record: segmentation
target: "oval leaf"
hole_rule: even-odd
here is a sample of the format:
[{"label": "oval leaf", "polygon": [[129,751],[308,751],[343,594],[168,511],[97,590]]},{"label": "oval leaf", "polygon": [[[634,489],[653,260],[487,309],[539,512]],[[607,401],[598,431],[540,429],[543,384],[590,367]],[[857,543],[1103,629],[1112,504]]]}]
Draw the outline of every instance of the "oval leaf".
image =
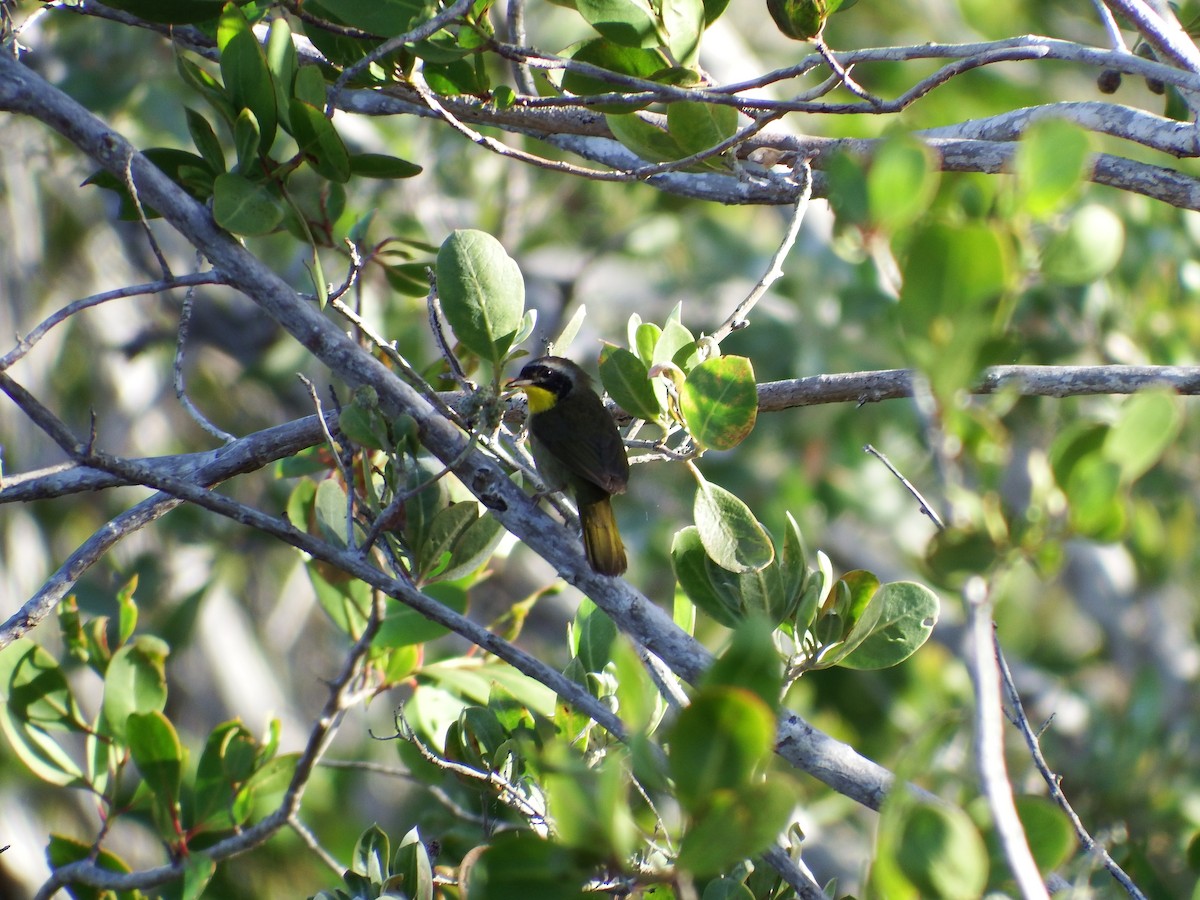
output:
[{"label": "oval leaf", "polygon": [[754,427],[757,414],[757,392],[753,369],[749,359],[737,356],[724,356],[705,361],[688,373],[680,398],[680,409],[692,437],[702,446],[717,450],[728,450],[740,443]]},{"label": "oval leaf", "polygon": [[647,0],[576,0],[575,6],[582,17],[602,35],[617,44],[633,48],[650,48],[660,44],[656,15]]},{"label": "oval leaf", "polygon": [[[859,620],[860,624],[870,621],[870,631],[848,655],[838,663],[843,667],[862,670],[887,668],[896,665],[906,659],[928,639],[940,612],[940,603],[937,595],[923,585],[911,582],[893,582],[884,585],[874,594]],[[846,644],[853,646],[856,637],[853,630]]]},{"label": "oval leaf", "polygon": [[484,232],[475,230],[456,230],[444,241],[438,252],[436,266],[438,291],[447,321],[458,339],[469,350],[498,367],[521,326],[524,309],[525,288],[519,268],[496,238]]},{"label": "oval leaf", "polygon": [[703,810],[709,802],[713,793],[720,790],[737,790],[750,785],[774,744],[775,718],[771,707],[751,691],[736,687],[712,686],[701,689],[691,704],[682,710],[670,732],[668,764],[681,803],[687,811]]},{"label": "oval leaf", "polygon": [[741,607],[729,600],[726,593],[719,592],[711,582],[708,571],[709,558],[704,548],[697,528],[690,526],[676,534],[671,549],[672,564],[677,581],[692,604],[726,627],[735,627],[741,620]]},{"label": "oval leaf", "polygon": [[350,155],[332,123],[319,108],[298,99],[292,99],[288,108],[288,115],[293,136],[298,146],[299,151],[318,173],[325,178],[339,184],[346,183],[351,177]]},{"label": "oval leaf", "polygon": [[1062,119],[1053,119],[1035,123],[1024,135],[1017,148],[1014,159],[1014,172],[1024,208],[1035,217],[1044,217],[1056,211],[1082,184],[1090,151],[1090,143],[1086,133],[1080,128]]},{"label": "oval leaf", "polygon": [[743,501],[727,490],[709,482],[693,467],[698,484],[694,507],[694,516],[699,535],[705,550],[715,563],[732,572],[739,573],[762,569],[774,560],[774,547],[767,533]]},{"label": "oval leaf", "polygon": [[282,222],[284,212],[281,204],[264,185],[255,183],[238,174],[224,173],[215,178],[213,192],[213,218],[219,226],[235,234],[251,236],[269,234]]},{"label": "oval leaf", "polygon": [[350,168],[351,174],[369,178],[386,179],[396,179],[413,177],[423,171],[421,166],[403,159],[382,154],[366,153],[350,155]]},{"label": "oval leaf", "polygon": [[662,412],[645,364],[636,355],[625,349],[611,345],[605,345],[601,353],[599,364],[599,377],[605,389],[614,402],[633,417],[655,422]]},{"label": "oval leaf", "polygon": [[104,718],[112,734],[124,741],[127,721],[131,714],[161,711],[165,706],[167,691],[164,667],[169,648],[160,638],[141,634],[115,653],[105,674],[105,684],[102,708]]},{"label": "oval leaf", "polygon": [[176,731],[170,722],[161,712],[152,711],[144,713],[132,713],[126,723],[127,736],[130,752],[147,786],[156,796],[157,802],[167,809],[172,809],[178,801],[183,759],[183,750]]},{"label": "oval leaf", "polygon": [[988,857],[983,840],[968,816],[958,808],[921,804],[913,807],[905,819],[897,849],[897,862],[901,870],[923,896],[941,898],[982,896],[988,877]]}]

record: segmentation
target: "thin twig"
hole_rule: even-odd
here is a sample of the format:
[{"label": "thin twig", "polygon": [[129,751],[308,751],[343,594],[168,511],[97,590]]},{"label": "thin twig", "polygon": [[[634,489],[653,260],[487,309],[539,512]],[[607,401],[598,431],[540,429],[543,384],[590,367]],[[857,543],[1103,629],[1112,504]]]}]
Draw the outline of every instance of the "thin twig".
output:
[{"label": "thin twig", "polygon": [[[523,45],[526,39],[525,24],[525,0],[508,0],[505,13],[506,35],[508,42],[518,45]],[[511,60],[513,75],[519,89],[522,93],[529,95],[537,95],[537,85],[527,64],[521,60]]]},{"label": "thin twig", "polygon": [[812,171],[810,159],[804,158],[797,160],[796,167],[800,183],[799,195],[796,199],[785,235],[772,257],[766,271],[749,293],[737,306],[727,319],[709,337],[717,345],[731,333],[748,325],[747,316],[773,283],[783,275],[782,263],[794,245],[805,216],[812,193]]},{"label": "thin twig", "polygon": [[879,106],[883,103],[879,98],[862,88],[851,76],[849,67],[843,67],[826,44],[822,35],[817,35],[813,40],[814,47],[824,60],[840,83],[844,85],[850,92],[874,106]]},{"label": "thin twig", "polygon": [[184,361],[189,330],[194,304],[195,285],[189,287],[185,293],[181,309],[177,333],[176,348],[173,364],[173,385],[177,399],[193,421],[209,434],[226,444],[233,442],[237,438],[213,424],[195,405],[186,391],[184,372]]},{"label": "thin twig", "polygon": [[207,284],[225,284],[225,277],[214,270],[120,288],[88,296],[69,303],[46,318],[25,335],[18,335],[17,346],[0,358],[0,371],[6,370],[23,357],[53,328],[79,312],[112,300],[165,292],[178,287],[188,287]]},{"label": "thin twig", "polygon": [[919,491],[891,462],[885,455],[870,444],[863,446],[863,450],[879,459],[885,466],[901,483],[917,501],[921,512],[929,518],[940,532],[945,529],[945,524],[937,513]]},{"label": "thin twig", "polygon": [[1092,0],[1093,5],[1102,24],[1109,38],[1111,46],[1115,49],[1128,52],[1128,46],[1123,36],[1116,20],[1105,0]]},{"label": "thin twig", "polygon": [[339,877],[346,871],[346,867],[342,864],[328,851],[321,845],[315,834],[304,824],[297,814],[289,819],[288,824],[306,846],[330,869]]},{"label": "thin twig", "polygon": [[429,274],[430,288],[426,298],[430,330],[441,354],[455,382],[465,391],[474,392],[479,388],[468,379],[446,336],[445,319],[441,306],[436,281],[436,275],[431,270]]},{"label": "thin twig", "polygon": [[466,14],[471,7],[473,0],[457,0],[453,4],[442,12],[405,33],[393,37],[378,46],[352,65],[345,68],[329,90],[326,113],[331,115],[338,102],[341,93],[347,83],[374,63],[410,43],[422,40],[431,36],[450,23]]},{"label": "thin twig", "polygon": [[173,275],[164,254],[155,237],[150,225],[133,178],[132,170],[133,152],[126,154],[122,175],[125,187],[136,209],[139,221],[150,245],[152,252],[159,264],[162,279],[172,279]]},{"label": "thin twig", "polygon": [[1026,715],[1020,695],[999,642],[998,636],[993,632],[994,649],[1006,695],[1012,710],[1012,720],[1022,735],[1036,768],[1046,784],[1051,798],[1066,814],[1084,851],[1100,860],[1104,867],[1129,895],[1136,900],[1146,900],[1145,896],[1128,875],[1112,857],[1104,846],[1092,837],[1071,805],[1061,787],[1061,779],[1052,771],[1043,754],[1040,743],[1040,732],[1034,731]]},{"label": "thin twig", "polygon": [[980,576],[971,576],[963,591],[967,617],[967,661],[975,691],[975,756],[981,787],[992,816],[992,822],[1005,858],[1023,898],[1042,898],[1049,896],[1029,847],[1025,833],[1017,812],[1004,758],[1004,741],[999,669],[993,646],[994,627],[991,617],[991,607],[986,584]]}]

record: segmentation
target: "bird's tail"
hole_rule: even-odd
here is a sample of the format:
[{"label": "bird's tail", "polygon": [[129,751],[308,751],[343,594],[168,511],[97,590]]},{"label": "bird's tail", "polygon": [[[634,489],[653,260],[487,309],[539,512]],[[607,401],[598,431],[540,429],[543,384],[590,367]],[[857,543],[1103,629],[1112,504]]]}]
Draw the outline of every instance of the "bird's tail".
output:
[{"label": "bird's tail", "polygon": [[591,567],[600,574],[615,576],[624,573],[627,567],[626,553],[621,538],[609,498],[605,497],[593,503],[579,505],[579,512],[582,526],[584,548]]}]

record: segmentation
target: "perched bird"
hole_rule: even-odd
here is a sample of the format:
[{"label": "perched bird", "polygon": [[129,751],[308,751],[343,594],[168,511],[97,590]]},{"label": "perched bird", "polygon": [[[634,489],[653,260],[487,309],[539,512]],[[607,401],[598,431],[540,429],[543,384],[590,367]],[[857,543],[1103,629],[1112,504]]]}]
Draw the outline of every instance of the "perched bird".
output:
[{"label": "perched bird", "polygon": [[620,575],[627,567],[626,555],[610,502],[610,495],[625,492],[629,474],[629,466],[623,443],[615,424],[584,370],[568,359],[546,355],[528,363],[507,386],[523,390],[528,398],[532,452],[540,473],[550,489],[572,491],[581,519],[585,552],[592,569],[603,575]]}]

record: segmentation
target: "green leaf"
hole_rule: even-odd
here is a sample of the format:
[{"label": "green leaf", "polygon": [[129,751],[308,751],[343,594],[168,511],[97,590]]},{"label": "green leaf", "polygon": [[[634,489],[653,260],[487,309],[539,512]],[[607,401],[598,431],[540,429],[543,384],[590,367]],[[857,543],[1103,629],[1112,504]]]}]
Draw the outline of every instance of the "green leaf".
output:
[{"label": "green leaf", "polygon": [[327,102],[327,87],[319,67],[315,65],[306,65],[299,68],[295,76],[292,95],[295,99],[322,110]]},{"label": "green leaf", "polygon": [[269,759],[256,769],[240,790],[235,798],[233,806],[237,815],[247,815],[254,811],[256,804],[267,809],[286,790],[293,778],[299,754],[293,753]]},{"label": "green leaf", "polygon": [[663,330],[655,323],[643,323],[636,315],[630,319],[631,331],[629,341],[638,356],[646,365],[647,370],[654,363],[654,352]]},{"label": "green leaf", "polygon": [[271,74],[275,93],[276,107],[279,113],[285,120],[285,127],[289,124],[287,120],[289,102],[293,94],[293,88],[298,68],[298,58],[292,32],[287,19],[281,14],[272,19],[268,32],[265,55],[268,70]]},{"label": "green leaf", "polygon": [[[553,351],[556,355],[565,356],[581,327],[586,317],[586,305],[580,303],[568,321],[563,325],[558,335],[553,342]],[[529,312],[536,312],[535,309]]]},{"label": "green leaf", "polygon": [[235,149],[238,162],[237,169],[239,173],[251,178],[261,173],[262,168],[259,162],[259,151],[261,136],[257,120],[252,111],[243,108],[238,114],[234,129]]},{"label": "green leaf", "polygon": [[[7,673],[0,671],[0,698],[6,701],[0,705],[0,729],[7,739],[15,756],[37,777],[51,784],[64,787],[83,786],[86,782],[82,771],[50,733],[51,729],[61,731],[69,719],[52,711],[61,707],[65,699],[61,693],[65,686],[65,680],[55,661],[41,648],[20,638],[0,653],[0,669],[8,669]],[[72,707],[74,701],[65,700]]]},{"label": "green leaf", "polygon": [[[162,171],[194,198],[204,200],[206,196],[196,190],[195,185],[184,179],[182,173],[190,169],[204,170],[206,166],[205,160],[196,154],[173,148],[150,148],[141,152],[143,156]],[[137,208],[130,196],[123,180],[105,170],[100,170],[89,176],[82,184],[96,186],[116,193],[122,198],[119,213],[121,220],[135,221],[139,218]],[[143,211],[148,219],[160,217],[160,213],[143,205]]]},{"label": "green leaf", "polygon": [[345,184],[351,178],[351,161],[350,156],[335,127],[320,108],[298,99],[292,99],[288,107],[288,116],[293,136],[300,152],[318,174],[337,184]]},{"label": "green leaf", "polygon": [[657,17],[647,0],[576,0],[575,7],[580,14],[597,32],[617,45],[634,48],[647,48],[659,46],[660,40]]},{"label": "green leaf", "polygon": [[419,174],[424,170],[421,166],[403,159],[382,154],[368,153],[351,154],[349,161],[351,174],[366,178],[387,179],[395,179],[408,178]]},{"label": "green leaf", "polygon": [[771,752],[775,734],[775,718],[771,707],[752,692],[743,688],[717,686],[700,689],[692,703],[681,711],[669,734],[668,764],[682,806],[689,812],[705,810],[715,791],[724,790],[735,791],[749,787]]},{"label": "green leaf", "polygon": [[[52,870],[60,868],[72,863],[90,859],[97,868],[107,871],[118,873],[128,873],[132,869],[119,857],[105,849],[97,849],[93,844],[83,842],[73,838],[58,834],[50,834],[47,850],[47,860]],[[88,896],[78,891],[81,885],[76,885],[73,892],[76,899]],[[97,891],[93,896],[99,900],[100,895]]]},{"label": "green leaf", "polygon": [[1016,809],[1032,853],[1040,871],[1046,873],[1054,871],[1066,863],[1072,856],[1077,846],[1076,835],[1067,817],[1059,806],[1045,796],[1023,795],[1015,798]]},{"label": "green leaf", "polygon": [[829,7],[837,5],[836,0],[768,0],[767,9],[778,28],[784,35],[795,40],[809,40],[819,34],[824,25],[827,15],[832,11]]},{"label": "green leaf", "polygon": [[216,177],[213,189],[213,218],[219,226],[235,234],[248,236],[265,235],[275,230],[284,217],[284,207],[265,185],[253,182],[238,174],[226,172]]},{"label": "green leaf", "polygon": [[1182,426],[1182,416],[1178,398],[1174,393],[1164,390],[1137,394],[1124,402],[1117,422],[1107,431],[1102,450],[1103,456],[1120,467],[1122,483],[1130,484],[1146,473],[1175,441]]},{"label": "green leaf", "polygon": [[654,364],[673,363],[686,373],[690,371],[697,358],[697,351],[695,337],[679,320],[677,307],[675,312],[669,316],[657,340],[652,360]]},{"label": "green leaf", "polygon": [[573,629],[575,640],[574,654],[580,661],[585,671],[593,673],[602,672],[611,659],[612,648],[618,633],[617,629],[611,618],[589,601],[582,604],[577,612]]},{"label": "green leaf", "polygon": [[452,548],[468,527],[478,519],[478,505],[474,500],[451,503],[443,509],[439,510],[430,523],[429,528],[417,556],[416,571],[418,581],[439,570],[439,566],[447,563]]},{"label": "green leaf", "polygon": [[774,548],[769,536],[744,502],[727,490],[709,482],[693,466],[692,470],[697,482],[697,491],[694,504],[694,516],[699,535],[707,554],[718,565],[732,572],[740,573],[765,568],[774,558]]},{"label": "green leaf", "polygon": [[[925,586],[911,582],[893,582],[883,585],[869,600],[870,615],[865,610],[861,620],[870,622],[870,632],[838,664],[846,668],[863,670],[888,668],[905,660],[926,641],[936,622],[940,611],[940,604],[937,596]],[[847,640],[848,645],[855,644],[851,635]]]},{"label": "green leaf", "polygon": [[758,406],[755,376],[749,359],[738,356],[724,356],[707,360],[689,371],[679,399],[680,407],[689,432],[700,446],[718,450],[728,450],[740,443],[754,427]]},{"label": "green leaf", "polygon": [[671,547],[671,560],[676,579],[690,602],[714,619],[718,623],[727,627],[735,627],[742,619],[741,605],[725,591],[719,591],[710,579],[709,572],[710,559],[703,546],[698,529],[693,526],[688,526],[676,534]]},{"label": "green leaf", "polygon": [[791,600],[783,591],[778,567],[774,560],[762,568],[739,572],[730,571],[709,558],[706,563],[708,577],[715,590],[722,595],[727,604],[739,610],[739,616],[758,615],[767,619],[774,625],[780,624],[791,612]]},{"label": "green leaf", "polygon": [[194,144],[210,170],[216,173],[225,172],[226,162],[222,146],[211,125],[201,113],[189,107],[185,109],[187,125]]},{"label": "green leaf", "polygon": [[1063,487],[1068,499],[1070,524],[1079,534],[1099,540],[1112,541],[1120,537],[1127,525],[1121,466],[1095,453],[1084,458],[1072,469],[1069,478]]},{"label": "green leaf", "polygon": [[923,898],[957,898],[982,896],[987,883],[988,871],[988,857],[983,840],[967,815],[954,807],[920,803],[908,810],[902,825],[896,855],[899,868],[920,892]]},{"label": "green leaf", "polygon": [[16,640],[0,651],[0,701],[16,722],[27,723],[40,729],[83,732],[87,729],[63,671],[54,657],[42,647],[24,638]]},{"label": "green leaf", "polygon": [[485,232],[473,230],[456,230],[444,241],[438,252],[436,266],[438,291],[447,321],[458,339],[468,349],[492,363],[497,371],[521,325],[524,309],[525,289],[520,269],[496,239]]},{"label": "green leaf", "polygon": [[645,364],[635,355],[629,351],[606,343],[602,349],[599,362],[599,377],[605,389],[614,402],[633,417],[655,422],[661,414],[661,409]]},{"label": "green leaf", "polygon": [[144,713],[132,713],[126,721],[126,735],[131,755],[141,774],[143,781],[155,796],[157,804],[165,810],[173,810],[178,805],[183,761],[183,749],[172,724],[161,712],[152,711]]},{"label": "green leaf", "polygon": [[774,626],[761,616],[751,616],[736,627],[729,645],[704,674],[699,684],[701,688],[709,686],[739,687],[750,690],[772,709],[779,705],[782,687],[783,665],[773,639]]},{"label": "green leaf", "polygon": [[[387,612],[372,643],[373,648],[390,649],[424,643],[447,634],[445,626],[431,620],[409,607],[394,602],[389,604]],[[456,585],[444,583],[425,585],[422,590],[452,611],[462,614],[467,611],[468,595],[465,589]]]},{"label": "green leaf", "polygon": [[163,900],[199,900],[215,873],[216,865],[212,858],[206,854],[192,852],[185,857],[182,878],[169,883],[160,889]]},{"label": "green leaf", "polygon": [[872,156],[867,176],[867,195],[871,221],[886,233],[895,233],[909,226],[926,211],[936,191],[938,178],[925,145],[909,136],[888,138]]},{"label": "green leaf", "polygon": [[[327,568],[312,560],[306,567],[318,601],[336,627],[353,639],[360,634],[367,620],[367,612],[370,608],[370,587],[364,582],[346,577],[336,569]],[[326,574],[335,581],[327,580]]]},{"label": "green leaf", "polygon": [[[649,80],[659,71],[669,68],[670,63],[659,50],[631,48],[603,38],[597,38],[568,48],[561,53],[565,57],[591,64],[618,74]],[[614,92],[624,92],[629,90],[600,78],[568,70],[562,77],[562,89],[570,93],[583,96]],[[611,113],[632,112],[648,104],[614,103],[594,107],[600,112]]]},{"label": "green leaf", "polygon": [[1004,254],[996,233],[986,225],[974,223],[959,225],[932,223],[918,230],[909,247],[904,267],[899,310],[902,322],[910,334],[924,334],[939,320],[951,321],[966,314],[970,310],[999,295],[1006,283],[1006,268]]},{"label": "green leaf", "polygon": [[226,92],[235,110],[249,110],[255,115],[261,136],[260,149],[263,154],[268,152],[274,140],[278,118],[275,84],[268,67],[266,57],[245,16],[237,5],[229,3],[222,10],[218,24],[217,41],[221,55],[220,66]]},{"label": "green leaf", "polygon": [[361,834],[352,852],[350,864],[351,871],[363,876],[375,884],[379,884],[390,875],[390,866],[391,858],[390,842],[386,834],[376,823]]},{"label": "green leaf", "polygon": [[165,705],[167,694],[165,674],[165,662],[170,650],[165,641],[150,635],[139,635],[130,643],[123,646],[115,652],[106,672],[102,708],[103,715],[109,731],[121,741],[125,741],[127,720],[132,714],[161,711]]},{"label": "green leaf", "polygon": [[347,530],[348,516],[347,495],[344,486],[336,479],[328,478],[320,482],[317,489],[314,509],[316,522],[322,534],[340,548],[349,546]]},{"label": "green leaf", "polygon": [[714,792],[703,810],[695,814],[681,841],[677,866],[701,878],[725,871],[738,862],[758,855],[771,846],[788,824],[796,802],[793,792],[774,782],[748,784],[737,790],[723,790]]},{"label": "green leaf", "polygon": [[1086,131],[1063,119],[1051,119],[1035,123],[1026,131],[1018,145],[1014,159],[1014,170],[1021,206],[1034,217],[1043,218],[1055,212],[1076,193],[1083,181],[1090,153],[1090,142]]},{"label": "green leaf", "polygon": [[798,598],[804,589],[807,573],[805,544],[798,525],[790,512],[785,512],[785,527],[783,543],[779,557],[780,575],[782,589],[786,598]]},{"label": "green leaf", "polygon": [[429,15],[427,4],[422,0],[307,0],[313,8],[332,14],[335,20],[384,38],[397,36],[410,30],[420,19]]},{"label": "green leaf", "polygon": [[392,868],[393,876],[384,887],[393,893],[414,900],[432,900],[434,892],[434,883],[430,858],[417,829],[413,828],[402,839],[392,860]]},{"label": "green leaf", "polygon": [[471,900],[515,900],[522,897],[531,900],[580,900],[584,883],[592,873],[585,863],[576,863],[574,850],[540,838],[528,830],[513,830],[498,833],[489,843],[471,869],[466,885]]},{"label": "green leaf", "polygon": [[675,60],[682,66],[692,66],[698,58],[701,37],[706,26],[706,14],[704,0],[661,0],[661,16],[663,29],[666,33],[666,44]]},{"label": "green leaf", "polygon": [[650,733],[666,710],[666,704],[661,702],[657,688],[651,679],[644,663],[630,641],[622,635],[617,635],[611,650],[612,669],[616,678],[617,714],[633,733]]},{"label": "green leaf", "polygon": [[493,515],[485,514],[480,516],[463,531],[453,545],[447,567],[429,579],[435,581],[452,581],[470,574],[484,565],[494,552],[503,538],[505,531],[499,520]]},{"label": "green leaf", "polygon": [[[624,146],[648,163],[657,163],[678,160],[688,155],[675,137],[656,126],[636,116],[617,113],[610,113],[605,115],[605,120],[614,137]],[[622,113],[628,113],[630,109],[623,109]]]},{"label": "green leaf", "polygon": [[623,754],[609,754],[598,766],[586,767],[578,759],[558,754],[550,757],[555,765],[544,781],[550,812],[557,826],[556,839],[575,850],[580,857],[596,860],[625,858],[633,851],[637,836],[637,829],[628,801],[629,781]]},{"label": "green leaf", "polygon": [[231,721],[217,726],[210,734],[198,761],[191,814],[191,828],[226,830],[242,823],[231,819],[230,810],[235,792],[235,784],[247,777],[252,770],[256,741],[241,722]]},{"label": "green leaf", "polygon": [[1048,282],[1066,285],[1082,285],[1100,279],[1115,268],[1123,252],[1125,236],[1123,224],[1118,216],[1106,207],[1095,204],[1089,204],[1080,208],[1071,215],[1065,228],[1050,239],[1043,251],[1041,271]]},{"label": "green leaf", "polygon": [[686,156],[709,149],[731,137],[737,131],[738,113],[735,107],[701,102],[684,101],[670,103],[667,107],[667,119],[669,135],[674,139],[681,151],[681,156]]}]

